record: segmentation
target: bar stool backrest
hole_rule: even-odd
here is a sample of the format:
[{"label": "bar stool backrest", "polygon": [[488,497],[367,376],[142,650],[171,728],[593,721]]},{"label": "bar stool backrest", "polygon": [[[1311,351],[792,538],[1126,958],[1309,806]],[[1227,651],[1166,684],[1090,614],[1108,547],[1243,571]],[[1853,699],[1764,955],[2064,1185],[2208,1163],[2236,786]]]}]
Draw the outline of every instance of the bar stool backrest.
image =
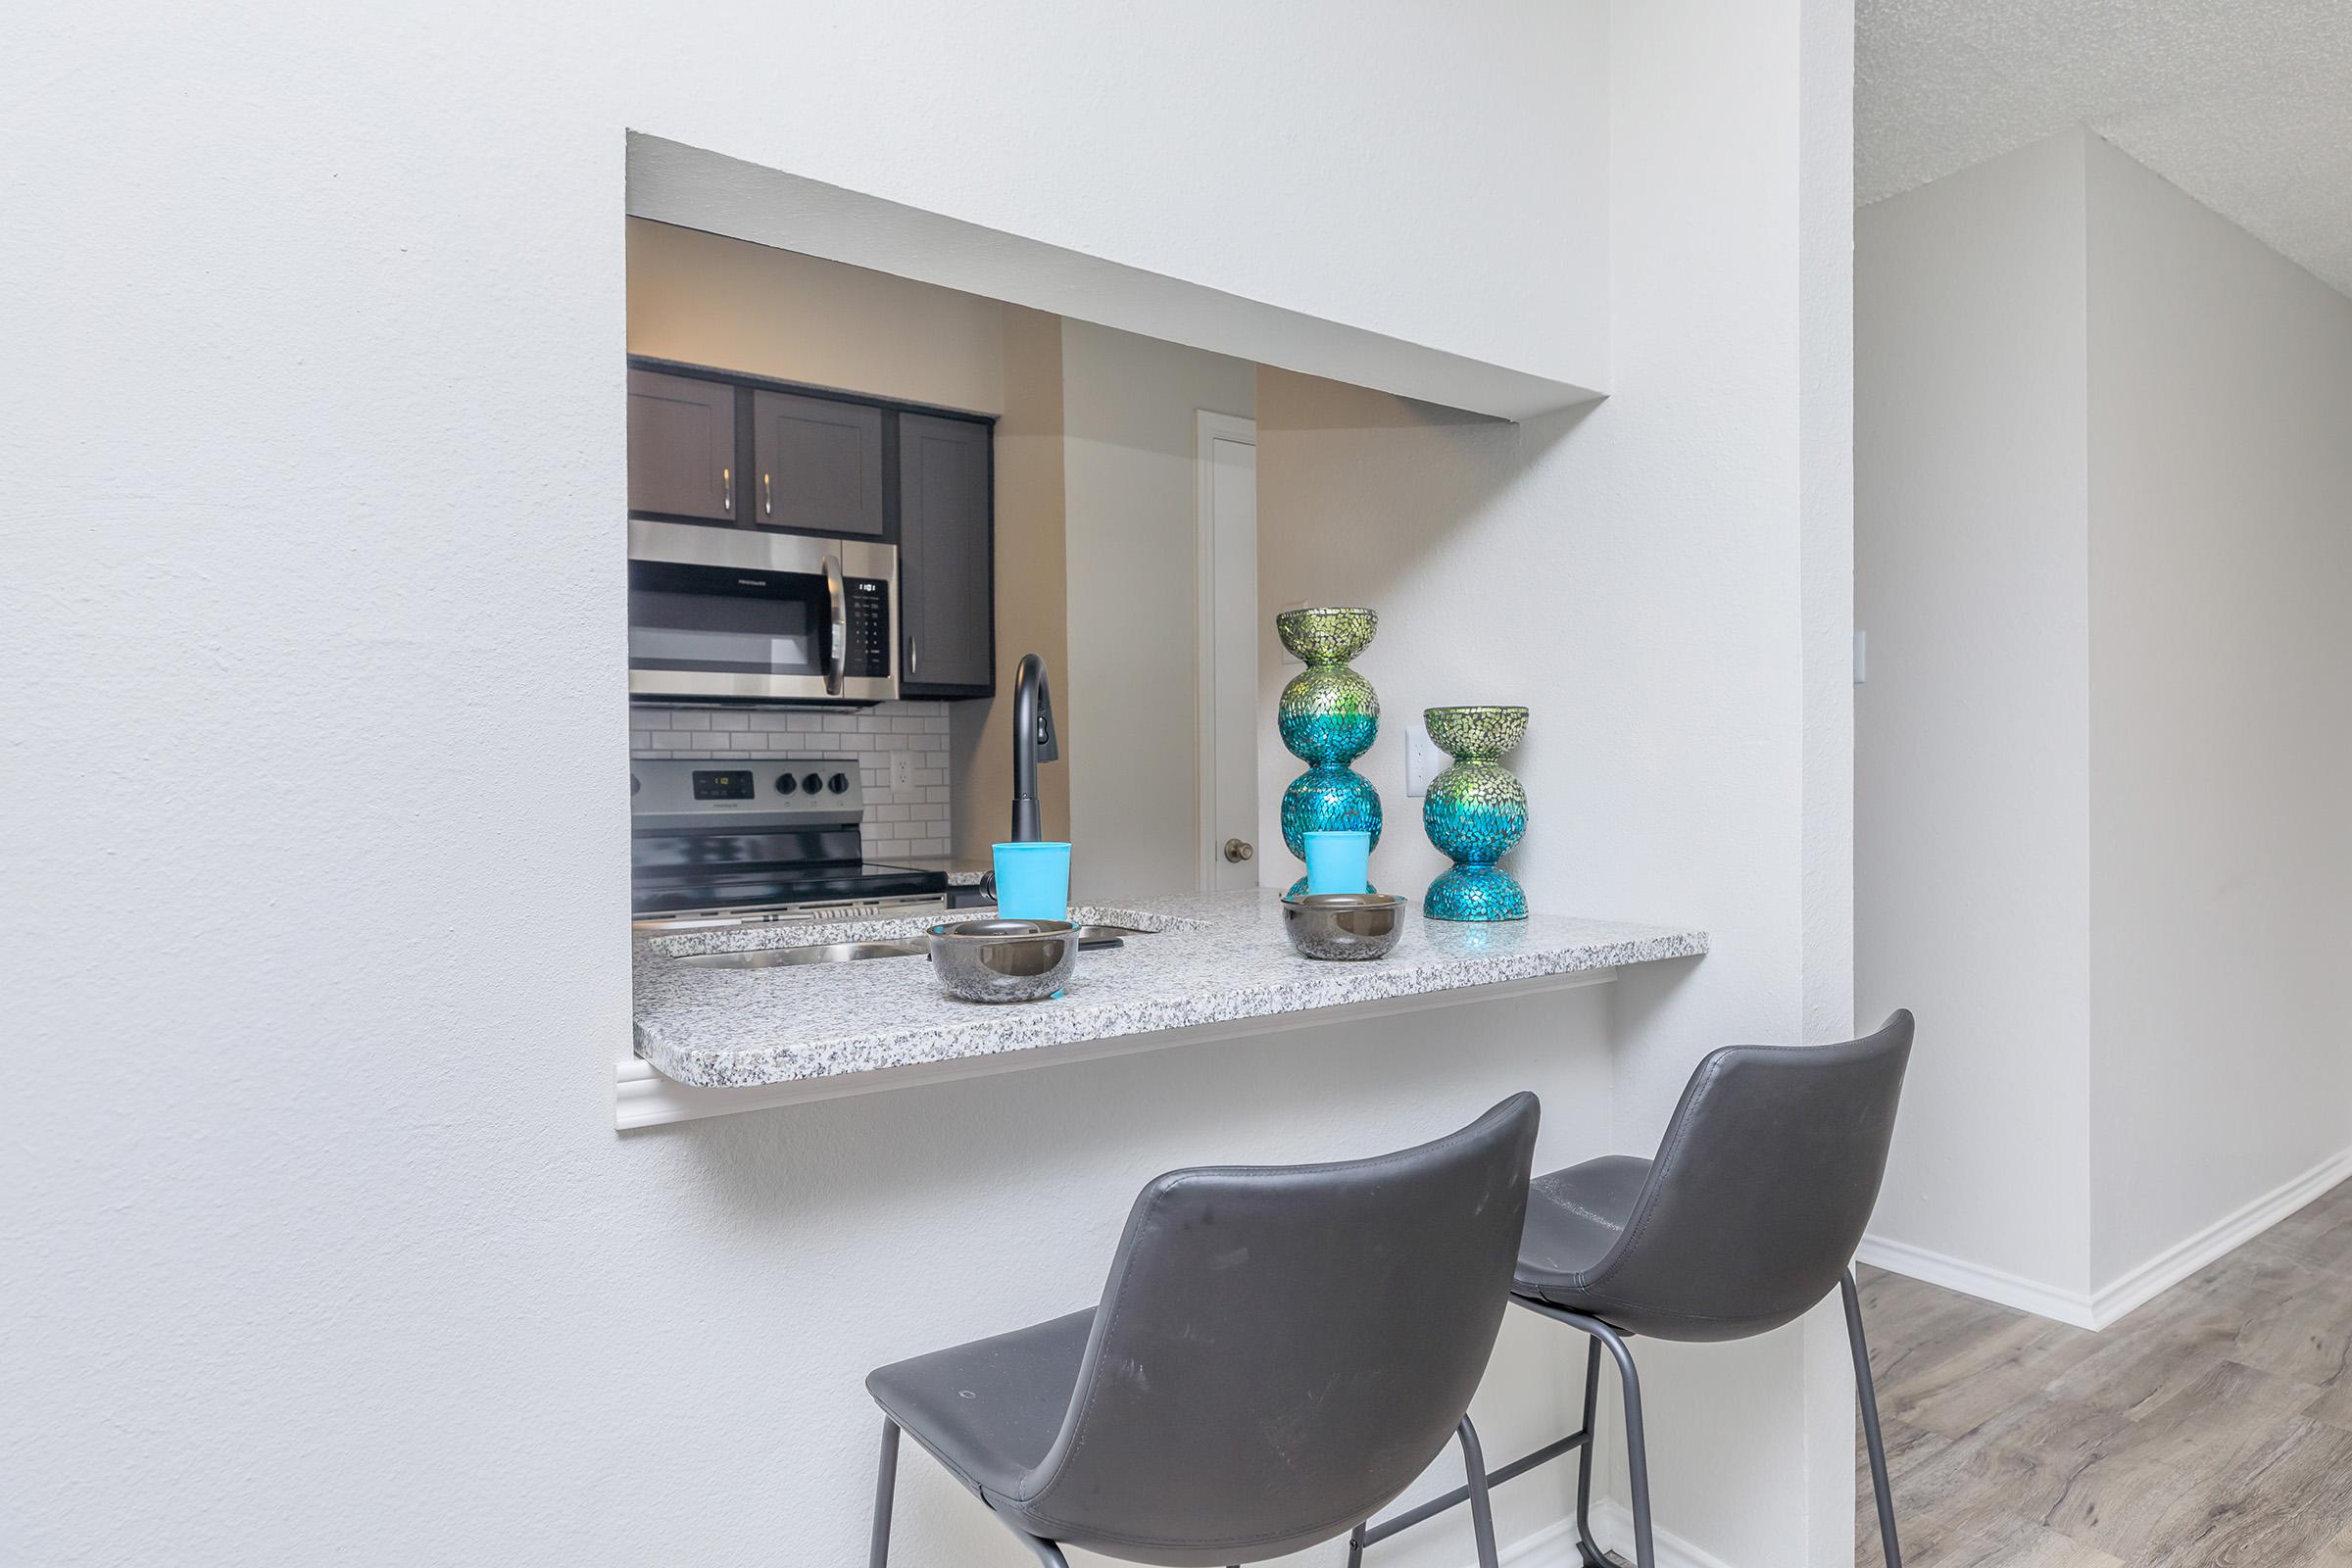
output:
[{"label": "bar stool backrest", "polygon": [[[1902,1009],[1867,1038],[1819,1047],[1728,1046],[1707,1055],[1688,1085],[1620,1240],[1588,1276],[1583,1294],[1598,1304],[1593,1314],[1631,1332],[1680,1340],[1719,1341],[1759,1334],[1796,1318],[1836,1288],[1859,1242],[1880,1190],[1913,1035],[1913,1015]],[[1623,1322],[1607,1308],[1610,1301],[1626,1303]]]},{"label": "bar stool backrest", "polygon": [[1451,1439],[1485,1369],[1505,1304],[1524,1218],[1539,1104],[1522,1092],[1455,1134],[1418,1148],[1363,1160],[1308,1166],[1198,1168],[1161,1175],[1140,1194],[1113,1262],[1059,1437],[1020,1489],[1031,1517],[1135,1560],[1166,1564],[1226,1564],[1281,1555],[1343,1534],[1402,1491]]}]

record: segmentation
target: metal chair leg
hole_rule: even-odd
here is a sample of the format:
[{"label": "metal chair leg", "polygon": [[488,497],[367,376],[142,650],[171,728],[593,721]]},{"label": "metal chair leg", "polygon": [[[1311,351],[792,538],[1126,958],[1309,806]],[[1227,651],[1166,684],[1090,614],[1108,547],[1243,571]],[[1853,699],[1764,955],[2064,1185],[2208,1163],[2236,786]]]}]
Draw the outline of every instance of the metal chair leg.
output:
[{"label": "metal chair leg", "polygon": [[1850,1268],[1840,1277],[1840,1290],[1855,1374],[1857,1398],[1871,1471],[1886,1568],[1900,1568],[1901,1558],[1873,1377],[1871,1373],[1856,1282]]},{"label": "metal chair leg", "polygon": [[1348,1540],[1348,1552],[1347,1560],[1347,1568],[1361,1568],[1365,1542],[1366,1525],[1360,1522],[1350,1533]]},{"label": "metal chair leg", "polygon": [[1466,1414],[1459,1423],[1457,1434],[1463,1452],[1476,1547],[1480,1568],[1499,1568],[1487,1474],[1481,1446],[1470,1418]]},{"label": "metal chair leg", "polygon": [[1589,1336],[1583,1406],[1582,1429],[1589,1436],[1579,1454],[1577,1486],[1576,1523],[1581,1568],[1609,1568],[1605,1555],[1592,1533],[1590,1521],[1590,1505],[1594,1446],[1591,1436],[1595,1430],[1600,1349],[1599,1339]]},{"label": "metal chair leg", "polygon": [[1068,1568],[1067,1560],[1056,1544],[1014,1529],[1013,1534],[1027,1546],[1038,1559],[1043,1568]]},{"label": "metal chair leg", "polygon": [[886,1568],[889,1546],[901,1429],[895,1421],[886,1416],[882,1437],[871,1536],[870,1568]]},{"label": "metal chair leg", "polygon": [[1625,1408],[1631,1497],[1637,1568],[1655,1568],[1655,1560],[1642,1402],[1638,1372],[1622,1337],[1606,1323],[1580,1313],[1554,1307],[1545,1313],[1586,1332],[1608,1350],[1618,1367]]}]

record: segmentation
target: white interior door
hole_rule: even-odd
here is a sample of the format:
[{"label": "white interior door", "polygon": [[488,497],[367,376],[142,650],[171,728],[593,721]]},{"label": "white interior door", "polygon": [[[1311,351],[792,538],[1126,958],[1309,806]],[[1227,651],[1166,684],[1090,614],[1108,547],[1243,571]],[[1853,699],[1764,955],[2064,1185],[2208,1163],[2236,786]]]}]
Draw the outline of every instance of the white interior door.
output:
[{"label": "white interior door", "polygon": [[1253,420],[1200,410],[1198,418],[1199,594],[1200,621],[1199,713],[1200,886],[1206,890],[1255,887],[1258,880],[1256,830],[1257,574],[1256,432]]}]

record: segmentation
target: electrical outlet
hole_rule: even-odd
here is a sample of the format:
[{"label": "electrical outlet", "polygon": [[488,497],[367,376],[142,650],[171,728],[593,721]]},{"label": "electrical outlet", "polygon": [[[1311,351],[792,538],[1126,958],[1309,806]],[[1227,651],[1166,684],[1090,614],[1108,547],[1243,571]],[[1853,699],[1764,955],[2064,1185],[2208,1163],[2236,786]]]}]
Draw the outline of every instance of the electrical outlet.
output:
[{"label": "electrical outlet", "polygon": [[1412,799],[1425,796],[1430,784],[1446,764],[1444,756],[1431,740],[1424,724],[1419,721],[1409,721],[1406,726],[1407,796]]},{"label": "electrical outlet", "polygon": [[890,770],[890,787],[894,792],[912,788],[914,768],[914,757],[910,752],[899,751],[891,754]]}]

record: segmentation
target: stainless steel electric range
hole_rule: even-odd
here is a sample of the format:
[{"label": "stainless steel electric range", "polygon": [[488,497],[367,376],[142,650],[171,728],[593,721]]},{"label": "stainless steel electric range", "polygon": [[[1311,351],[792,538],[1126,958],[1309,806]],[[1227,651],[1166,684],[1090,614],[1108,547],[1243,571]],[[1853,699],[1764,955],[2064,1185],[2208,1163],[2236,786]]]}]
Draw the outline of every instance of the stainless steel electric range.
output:
[{"label": "stainless steel electric range", "polygon": [[682,759],[637,760],[631,764],[633,919],[638,929],[675,929],[693,925],[925,913],[947,908],[946,872],[867,861],[862,850],[863,796],[856,760],[770,757],[705,760]]}]

